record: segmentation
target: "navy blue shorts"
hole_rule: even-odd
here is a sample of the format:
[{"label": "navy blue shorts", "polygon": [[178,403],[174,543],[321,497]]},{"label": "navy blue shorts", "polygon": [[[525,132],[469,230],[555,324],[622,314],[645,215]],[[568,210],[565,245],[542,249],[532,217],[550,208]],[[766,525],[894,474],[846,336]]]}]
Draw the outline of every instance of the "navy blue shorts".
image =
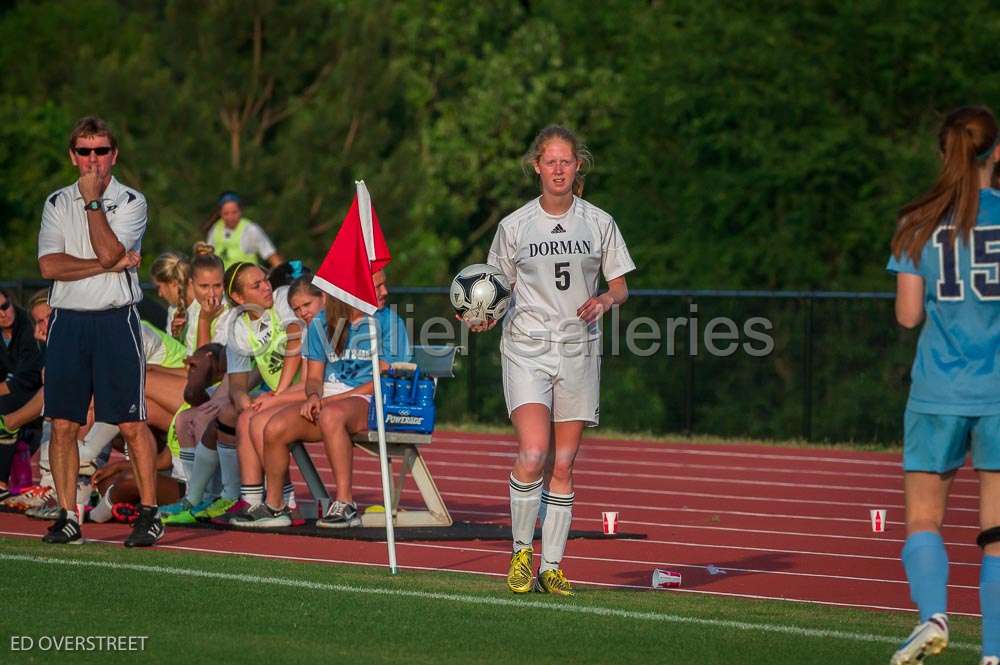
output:
[{"label": "navy blue shorts", "polygon": [[80,311],[58,308],[52,311],[49,328],[45,362],[44,416],[85,423],[90,402],[93,397],[96,421],[113,424],[146,420],[145,387],[145,362],[138,311],[133,305],[104,311]]}]

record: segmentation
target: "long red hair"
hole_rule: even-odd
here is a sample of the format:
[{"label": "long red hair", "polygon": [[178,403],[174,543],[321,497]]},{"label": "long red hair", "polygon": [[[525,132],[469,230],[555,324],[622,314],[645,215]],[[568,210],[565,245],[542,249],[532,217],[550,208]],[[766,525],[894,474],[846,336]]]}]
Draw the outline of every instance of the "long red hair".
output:
[{"label": "long red hair", "polygon": [[905,253],[917,264],[924,246],[941,223],[948,223],[956,230],[950,234],[951,242],[959,236],[965,243],[977,220],[980,184],[979,170],[986,164],[1000,136],[996,119],[990,109],[982,106],[969,106],[954,110],[945,119],[939,132],[939,144],[942,162],[937,179],[929,190],[901,208],[897,218],[897,227],[891,243],[892,254],[899,259]]}]

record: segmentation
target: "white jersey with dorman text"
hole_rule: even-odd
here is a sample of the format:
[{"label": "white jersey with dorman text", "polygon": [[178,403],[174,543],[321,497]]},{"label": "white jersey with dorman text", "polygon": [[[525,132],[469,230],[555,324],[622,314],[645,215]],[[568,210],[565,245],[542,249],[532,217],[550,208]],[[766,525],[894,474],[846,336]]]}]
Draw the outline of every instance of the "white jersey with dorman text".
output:
[{"label": "white jersey with dorman text", "polygon": [[558,342],[575,342],[599,338],[598,324],[585,325],[577,315],[577,309],[598,292],[599,275],[609,281],[634,270],[635,266],[617,226],[610,214],[575,196],[571,207],[563,215],[550,215],[542,209],[539,198],[531,201],[501,221],[488,255],[488,263],[499,268],[513,285],[513,295],[510,308],[504,320],[504,335],[518,334]]},{"label": "white jersey with dorman text", "polygon": [[[38,257],[60,253],[83,259],[97,259],[91,242],[85,204],[76,182],[49,195],[44,203],[38,243]],[[106,272],[82,279],[69,281],[54,280],[50,291],[49,304],[54,308],[88,311],[100,311],[134,304],[143,299],[137,272],[135,268],[120,272]],[[101,197],[108,223],[125,250],[139,252],[147,223],[147,204],[143,195],[136,190],[124,186],[113,177]]]}]

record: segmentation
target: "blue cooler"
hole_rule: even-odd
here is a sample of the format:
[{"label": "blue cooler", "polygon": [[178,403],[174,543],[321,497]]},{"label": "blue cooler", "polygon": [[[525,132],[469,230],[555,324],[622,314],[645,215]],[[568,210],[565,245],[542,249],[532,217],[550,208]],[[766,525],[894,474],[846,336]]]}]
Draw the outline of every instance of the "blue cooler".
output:
[{"label": "blue cooler", "polygon": [[[382,376],[384,427],[386,431],[421,433],[428,434],[433,432],[435,421],[435,406],[434,402],[435,384],[433,378],[421,377],[418,368],[411,376],[397,377],[392,374]],[[377,430],[376,402],[372,400],[369,411],[369,430]]]}]

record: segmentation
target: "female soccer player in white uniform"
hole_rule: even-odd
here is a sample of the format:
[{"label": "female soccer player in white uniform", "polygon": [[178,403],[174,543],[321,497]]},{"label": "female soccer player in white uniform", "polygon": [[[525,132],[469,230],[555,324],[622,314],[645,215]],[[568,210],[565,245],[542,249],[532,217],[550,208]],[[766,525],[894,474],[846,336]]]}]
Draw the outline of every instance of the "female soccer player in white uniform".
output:
[{"label": "female soccer player in white uniform", "polygon": [[[560,567],[570,526],[574,496],[572,471],[584,427],[598,425],[601,343],[598,322],[604,312],[628,299],[625,274],[636,268],[612,216],[582,199],[581,168],[591,157],[572,131],[553,125],[539,132],[523,161],[539,176],[542,194],[501,221],[489,253],[488,263],[499,268],[513,285],[512,303],[503,325],[501,353],[506,404],[518,438],[519,450],[509,481],[514,554],[508,571],[508,588],[517,594],[534,590],[562,595],[573,595],[572,587]],[[533,535],[540,508],[543,503],[541,562],[536,582],[532,584]],[[598,276],[605,278],[609,290],[598,295]],[[478,333],[492,324],[473,327]],[[543,490],[543,472],[549,479]]]},{"label": "female soccer player in white uniform", "polygon": [[984,551],[980,575],[980,594],[982,618],[982,665],[1000,665],[1000,373],[997,368],[1000,338],[1000,191],[990,188],[991,174],[1000,157],[1000,130],[992,113],[984,107],[963,107],[948,115],[938,135],[943,166],[933,187],[901,209],[888,268],[897,275],[896,317],[901,325],[911,329],[925,320],[911,373],[912,383],[904,418],[904,483],[907,537],[901,553],[912,597],[920,612],[920,623],[892,657],[892,665],[917,664],[927,655],[939,653],[948,643],[947,599],[948,557],[940,532],[949,489],[970,448],[980,479],[980,519],[982,531],[976,540]]}]

